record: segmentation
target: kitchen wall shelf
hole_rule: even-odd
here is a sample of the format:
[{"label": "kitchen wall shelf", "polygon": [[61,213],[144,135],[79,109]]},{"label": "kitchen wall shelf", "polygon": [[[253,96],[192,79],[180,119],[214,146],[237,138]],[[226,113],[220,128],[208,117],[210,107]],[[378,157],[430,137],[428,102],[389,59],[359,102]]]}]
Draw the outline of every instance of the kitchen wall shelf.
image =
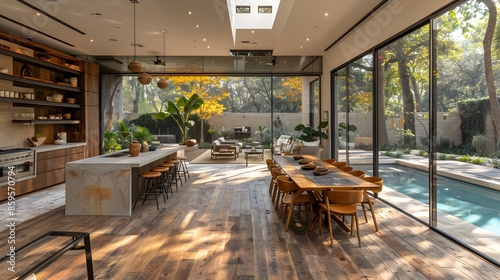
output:
[{"label": "kitchen wall shelf", "polygon": [[79,120],[12,120],[12,123],[21,124],[81,124],[81,121]]},{"label": "kitchen wall shelf", "polygon": [[35,66],[57,71],[65,72],[69,74],[80,75],[82,74],[82,72],[65,66],[53,63],[34,57],[29,56],[12,51],[0,48],[0,53],[12,57],[16,61],[26,63]]},{"label": "kitchen wall shelf", "polygon": [[81,89],[78,87],[65,86],[48,81],[30,78],[25,78],[8,74],[0,73],[0,79],[12,81],[16,83],[18,84],[16,85],[31,86],[35,86],[47,88],[52,89],[56,89],[74,92],[81,92]]},{"label": "kitchen wall shelf", "polygon": [[0,102],[12,102],[14,106],[26,107],[29,106],[50,106],[55,107],[74,108],[81,108],[81,105],[79,104],[63,103],[44,101],[26,99],[12,98],[0,97]]}]

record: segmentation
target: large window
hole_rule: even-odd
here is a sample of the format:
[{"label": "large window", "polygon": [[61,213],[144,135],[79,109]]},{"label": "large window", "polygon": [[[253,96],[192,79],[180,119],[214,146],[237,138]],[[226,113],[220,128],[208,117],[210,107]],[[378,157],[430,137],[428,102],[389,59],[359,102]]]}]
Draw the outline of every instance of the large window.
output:
[{"label": "large window", "polygon": [[[375,49],[376,64],[371,67],[370,54],[352,61],[332,73],[333,103],[337,112],[333,117],[339,125],[345,122],[344,128],[355,124],[357,134],[352,142],[350,135],[339,129],[339,137],[333,146],[340,159],[345,159],[358,169],[363,169],[370,175],[378,175],[384,179],[384,190],[379,197],[432,227],[471,247],[497,263],[500,259],[500,254],[490,244],[500,244],[500,181],[498,176],[500,165],[500,108],[497,88],[500,84],[499,68],[496,62],[499,58],[497,20],[489,17],[491,12],[496,12],[499,2],[493,0],[491,8],[475,1],[468,1],[416,28]],[[364,157],[370,149],[360,144],[356,137],[373,137],[378,145],[373,147],[378,158]],[[372,134],[362,135],[365,130],[371,130],[372,116],[376,116]],[[371,164],[353,160],[359,158],[368,158]]]}]

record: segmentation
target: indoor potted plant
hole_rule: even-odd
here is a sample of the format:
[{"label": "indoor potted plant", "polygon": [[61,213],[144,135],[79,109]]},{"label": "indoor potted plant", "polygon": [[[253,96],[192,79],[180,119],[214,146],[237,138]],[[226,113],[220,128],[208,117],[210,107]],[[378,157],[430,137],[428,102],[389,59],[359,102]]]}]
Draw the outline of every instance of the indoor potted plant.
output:
[{"label": "indoor potted plant", "polygon": [[189,98],[183,95],[182,94],[175,104],[173,101],[168,101],[167,108],[167,112],[161,112],[157,113],[154,117],[159,120],[163,120],[171,116],[177,124],[180,130],[181,134],[181,138],[180,143],[185,145],[186,139],[187,131],[189,127],[191,127],[193,123],[190,119],[191,114],[196,110],[200,108],[204,103],[203,99],[200,98],[198,94],[194,94]]},{"label": "indoor potted plant", "polygon": [[328,121],[321,121],[317,127],[317,128],[312,127],[308,125],[300,124],[295,127],[294,130],[299,132],[299,134],[296,138],[303,141],[304,145],[315,146],[319,145],[320,140],[321,138],[326,139],[328,139],[328,134],[322,131],[320,131],[328,126]]}]

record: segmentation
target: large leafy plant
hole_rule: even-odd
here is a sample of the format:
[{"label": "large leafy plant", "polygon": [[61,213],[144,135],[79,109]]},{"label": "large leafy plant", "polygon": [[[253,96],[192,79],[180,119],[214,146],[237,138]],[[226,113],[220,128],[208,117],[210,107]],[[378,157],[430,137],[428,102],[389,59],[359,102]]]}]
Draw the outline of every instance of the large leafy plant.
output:
[{"label": "large leafy plant", "polygon": [[294,130],[299,132],[299,136],[297,138],[300,140],[308,142],[312,142],[322,139],[320,138],[327,139],[328,139],[328,134],[322,131],[320,131],[328,126],[328,121],[321,121],[317,127],[317,128],[312,127],[308,125],[300,124],[296,126]]},{"label": "large leafy plant", "polygon": [[194,94],[189,98],[183,95],[179,97],[175,103],[172,101],[168,101],[167,106],[167,112],[160,112],[155,115],[155,119],[163,120],[171,116],[177,124],[181,132],[181,139],[180,143],[184,144],[186,141],[187,132],[188,128],[192,126],[194,122],[190,118],[194,111],[200,108],[204,103],[203,99],[200,98],[198,94]]}]

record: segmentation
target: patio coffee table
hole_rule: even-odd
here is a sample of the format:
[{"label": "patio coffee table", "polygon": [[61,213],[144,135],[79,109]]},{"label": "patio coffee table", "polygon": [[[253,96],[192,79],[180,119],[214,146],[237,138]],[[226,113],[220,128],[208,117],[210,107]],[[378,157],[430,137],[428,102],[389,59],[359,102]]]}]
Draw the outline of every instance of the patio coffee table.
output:
[{"label": "patio coffee table", "polygon": [[248,166],[248,158],[252,156],[256,156],[261,158],[262,161],[264,158],[264,151],[261,146],[260,148],[255,148],[255,150],[251,149],[244,149],[245,154],[245,158],[246,166]]}]

